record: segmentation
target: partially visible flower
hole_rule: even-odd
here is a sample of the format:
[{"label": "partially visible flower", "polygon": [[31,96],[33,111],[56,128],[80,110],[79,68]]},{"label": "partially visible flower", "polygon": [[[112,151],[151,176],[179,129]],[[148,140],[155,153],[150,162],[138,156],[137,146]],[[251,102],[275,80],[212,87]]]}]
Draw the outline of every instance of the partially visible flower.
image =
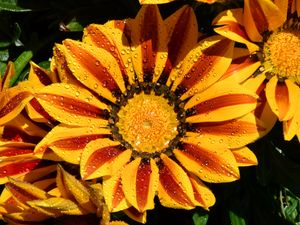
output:
[{"label": "partially visible flower", "polygon": [[[47,133],[50,127],[41,125],[30,119],[27,113],[22,109],[26,106],[26,107],[32,102],[33,98],[32,94],[35,87],[31,81],[36,76],[34,71],[38,72],[38,69],[31,69],[30,81],[23,82],[13,88],[9,88],[10,79],[15,75],[13,63],[9,62],[5,73],[0,83],[1,92],[0,95],[0,106],[1,104],[0,116],[0,184],[6,183],[10,177],[27,180],[28,182],[32,177],[30,176],[43,176],[42,170],[44,168],[52,171],[51,163],[42,160],[34,155],[34,149],[36,145]],[[44,155],[51,159],[58,158],[53,156],[53,151]],[[34,172],[38,171],[42,174],[39,175]],[[34,174],[29,175],[32,171]]]},{"label": "partially visible flower", "polygon": [[[283,121],[283,131],[285,140],[290,140],[296,135],[300,138],[300,69],[299,65],[300,57],[300,31],[299,26],[300,0],[286,1],[275,1],[265,0],[261,1],[255,0],[245,0],[244,9],[236,9],[228,10],[222,13],[214,20],[213,24],[219,27],[214,28],[216,32],[226,37],[246,45],[249,50],[252,57],[256,54],[259,59],[261,64],[254,77],[249,80],[247,86],[256,87],[261,96],[260,100],[266,108],[271,108],[271,110],[266,109],[268,116],[264,117],[270,125],[275,124],[271,121],[275,114],[279,121]],[[256,112],[261,112],[265,107],[259,106]]]},{"label": "partially visible flower", "polygon": [[[56,176],[48,170],[48,174],[42,178],[35,178],[30,183],[9,178],[9,183],[5,183],[5,187],[0,197],[0,214],[4,220],[10,224],[26,224],[30,225],[35,224],[39,224],[43,221],[68,215],[71,216],[77,216],[72,219],[79,223],[87,224],[78,217],[90,214],[94,214],[101,218],[100,223],[98,218],[94,216],[93,224],[106,224],[110,225],[117,224],[127,224],[120,221],[110,222],[110,217],[102,195],[102,188],[100,184],[85,183],[81,182],[67,172],[60,166],[58,166]],[[51,224],[56,224],[54,219]],[[66,220],[63,224],[68,224]]]}]

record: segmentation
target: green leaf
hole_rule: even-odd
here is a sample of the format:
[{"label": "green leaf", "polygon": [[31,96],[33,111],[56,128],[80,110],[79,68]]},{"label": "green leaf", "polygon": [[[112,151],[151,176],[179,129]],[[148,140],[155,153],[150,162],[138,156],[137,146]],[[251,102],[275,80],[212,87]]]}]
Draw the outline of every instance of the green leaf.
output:
[{"label": "green leaf", "polygon": [[199,210],[195,212],[192,217],[194,224],[195,225],[206,225],[209,217],[208,213],[203,210],[199,211],[201,210]]},{"label": "green leaf", "polygon": [[19,57],[15,60],[14,65],[15,63],[15,76],[11,78],[10,84],[11,86],[15,85],[15,84],[19,79],[19,75],[20,77],[21,73],[28,64],[31,59],[33,56],[33,51],[29,50],[27,51],[25,51],[19,55]]},{"label": "green leaf", "polygon": [[0,75],[3,76],[5,72],[6,68],[7,64],[6,66],[6,63],[0,62]]},{"label": "green leaf", "polygon": [[238,215],[234,212],[230,210],[229,211],[229,216],[231,223],[231,225],[247,225],[244,218]]},{"label": "green leaf", "polygon": [[18,5],[18,1],[16,0],[0,0],[0,9],[3,10],[15,12],[23,12],[30,11],[32,10],[28,9],[22,7]]},{"label": "green leaf", "polygon": [[83,30],[83,26],[75,19],[77,18],[73,18],[69,23],[64,26],[70,31],[75,32],[81,31]]},{"label": "green leaf", "polygon": [[9,58],[9,53],[8,49],[4,49],[6,50],[0,50],[0,61],[3,61],[4,62],[8,60]]}]

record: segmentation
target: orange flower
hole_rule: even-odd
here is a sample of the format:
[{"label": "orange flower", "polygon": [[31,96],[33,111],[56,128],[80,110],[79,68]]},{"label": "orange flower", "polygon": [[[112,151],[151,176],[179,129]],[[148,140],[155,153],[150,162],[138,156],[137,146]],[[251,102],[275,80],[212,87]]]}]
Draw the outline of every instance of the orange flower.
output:
[{"label": "orange flower", "polygon": [[[172,2],[177,0],[139,0],[140,4],[162,4]],[[211,4],[217,2],[221,2],[225,0],[196,0],[194,1],[205,3]]]},{"label": "orange flower", "polygon": [[283,131],[285,140],[291,140],[296,134],[300,140],[300,100],[298,97],[300,93],[300,70],[299,66],[300,54],[299,48],[300,44],[300,34],[299,23],[297,17],[300,13],[300,0],[287,1],[289,0],[278,1],[262,0],[264,1],[252,0],[245,0],[244,9],[235,9],[226,11],[220,14],[214,21],[214,25],[219,25],[215,29],[216,32],[226,37],[246,45],[252,55],[256,54],[260,60],[261,64],[258,71],[254,74],[261,74],[255,78],[251,78],[248,83],[252,88],[256,87],[258,92],[262,93],[263,98],[267,100],[267,104],[271,109],[265,119],[270,121],[274,114],[279,120],[283,122]]},{"label": "orange flower", "polygon": [[[245,145],[256,140],[265,129],[263,123],[258,122],[255,116],[251,113],[257,106],[257,95],[234,82],[220,79],[230,67],[234,50],[233,41],[218,35],[206,38],[197,43],[198,31],[196,18],[191,8],[185,6],[163,21],[156,5],[148,5],[142,7],[135,19],[124,21],[110,21],[103,25],[92,24],[85,29],[82,42],[68,39],[55,46],[51,69],[59,75],[60,82],[37,88],[31,94],[39,104],[41,110],[59,123],[35,146],[35,156],[44,158],[47,149],[51,149],[54,153],[66,162],[79,165],[81,177],[85,180],[103,178],[103,194],[110,212],[126,210],[127,214],[145,223],[146,210],[154,209],[154,198],[157,193],[162,205],[175,208],[191,209],[198,205],[207,209],[215,203],[215,197],[204,182],[214,183],[229,182],[239,179],[239,166],[257,165],[256,157]],[[28,101],[20,100],[21,109],[28,105]]]}]

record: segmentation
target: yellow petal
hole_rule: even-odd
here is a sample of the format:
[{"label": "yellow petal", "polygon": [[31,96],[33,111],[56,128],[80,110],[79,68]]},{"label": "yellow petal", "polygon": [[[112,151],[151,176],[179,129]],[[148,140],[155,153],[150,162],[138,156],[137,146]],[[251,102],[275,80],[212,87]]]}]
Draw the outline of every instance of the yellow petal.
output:
[{"label": "yellow petal", "polygon": [[291,81],[290,80],[286,80],[283,82],[278,82],[278,78],[274,75],[267,84],[266,87],[266,97],[270,106],[272,110],[277,116],[280,121],[285,121],[291,119],[294,115],[296,111],[296,107],[298,102],[298,95],[299,87]]},{"label": "yellow petal", "polygon": [[29,205],[34,208],[39,212],[43,213],[52,217],[56,217],[59,216],[63,214],[68,215],[82,215],[86,214],[86,212],[76,204],[72,201],[68,199],[54,197],[43,200],[33,200],[28,202]]},{"label": "yellow petal", "polygon": [[7,89],[7,91],[1,92],[0,95],[0,125],[2,125],[13,119],[23,110],[26,105],[33,97],[33,88],[29,82],[25,81],[20,83],[16,86],[12,88]]},{"label": "yellow petal", "polygon": [[116,141],[112,141],[108,139],[96,139],[98,140],[91,141],[85,148],[82,154],[80,165],[80,172],[83,179],[91,179],[113,174],[120,169],[128,162],[131,156],[131,150],[126,150],[120,143]]},{"label": "yellow petal", "polygon": [[230,182],[239,179],[239,170],[235,159],[232,153],[229,149],[225,148],[216,148],[212,149],[203,147],[199,144],[192,138],[185,138],[183,143],[180,145],[179,149],[176,149],[173,151],[176,157],[185,168],[189,171],[197,175],[198,177],[207,182],[214,183]]},{"label": "yellow petal", "polygon": [[129,82],[130,84],[134,84],[134,73],[131,56],[130,51],[130,46],[129,42],[124,34],[123,30],[119,29],[114,26],[115,21],[110,21],[103,25],[92,24],[85,28],[84,31],[83,42],[102,48],[106,50],[111,53],[114,58],[116,59],[122,74],[125,84]]},{"label": "yellow petal", "polygon": [[211,191],[198,177],[190,173],[189,172],[189,177],[192,185],[193,187],[195,200],[198,204],[200,206],[208,210],[208,208],[214,205],[216,201],[214,194]]},{"label": "yellow petal", "polygon": [[237,119],[220,122],[212,122],[198,123],[194,123],[190,125],[190,130],[193,132],[187,132],[186,136],[191,137],[198,142],[201,146],[205,146],[209,148],[239,148],[244,146],[257,140],[261,136],[261,132],[265,132],[264,124],[256,118],[254,114],[250,113],[246,115]]},{"label": "yellow petal", "polygon": [[121,92],[125,92],[125,86],[120,68],[115,58],[108,52],[104,49],[100,48],[80,42],[67,39],[63,41],[63,46],[60,46],[63,52],[69,67],[75,77],[84,85],[97,93],[101,96],[115,103],[115,95]]},{"label": "yellow petal", "polygon": [[185,108],[188,112],[186,121],[191,123],[206,122],[211,122],[224,121],[237,118],[242,116],[250,112],[255,109],[256,105],[256,99],[257,97],[255,93],[247,90],[240,85],[239,84],[224,80],[217,83],[201,93],[194,96],[186,103]]},{"label": "yellow petal", "polygon": [[121,179],[121,170],[111,176],[104,177],[103,182],[103,193],[105,200],[106,203],[110,212],[115,212],[123,210],[129,208],[130,206],[129,202],[126,200],[122,186]]},{"label": "yellow petal", "polygon": [[245,29],[243,22],[243,9],[239,8],[237,9],[232,9],[221,12],[213,21],[212,23],[214,26],[218,26],[213,30],[217,33],[232,40],[245,44],[251,53],[259,50],[259,47],[250,40]]},{"label": "yellow petal", "polygon": [[126,165],[122,172],[121,179],[122,177],[122,186],[125,196],[129,203],[141,212],[154,208],[154,200],[155,194],[157,190],[158,180],[158,169],[153,159],[147,160],[143,160],[140,158],[138,158]]},{"label": "yellow petal", "polygon": [[56,83],[45,87],[39,90],[35,95],[36,98],[42,106],[52,117],[61,122],[69,125],[84,126],[103,126],[107,124],[106,115],[105,109],[107,109],[106,105],[98,100],[92,93],[85,89],[69,84],[64,84]]},{"label": "yellow petal", "polygon": [[[181,99],[183,100],[206,89],[217,81],[226,71],[231,63],[233,50],[233,41],[222,37],[218,35],[211,37],[207,38],[198,43],[187,55],[182,62],[182,63],[172,70],[167,84],[170,87],[172,83],[171,91],[175,91],[176,94],[181,95]],[[175,82],[172,84],[173,80]]]},{"label": "yellow petal", "polygon": [[158,196],[162,205],[166,207],[189,209],[195,208],[194,194],[192,185],[187,175],[183,169],[174,161],[164,154],[161,154],[161,158],[162,160],[159,164],[159,179],[158,192]]},{"label": "yellow petal", "polygon": [[147,81],[152,81],[155,83],[159,78],[164,69],[167,58],[167,33],[164,24],[157,6],[155,5],[144,5],[139,11],[136,17],[130,25],[132,41],[131,45],[133,65],[138,78],[140,82]]},{"label": "yellow petal", "polygon": [[86,211],[92,213],[96,211],[95,207],[92,203],[90,194],[87,188],[79,181],[73,176],[65,171],[59,164],[57,171],[57,177],[56,179],[58,188],[59,188],[63,198],[68,198],[71,196],[77,201],[78,205],[84,209]]},{"label": "yellow petal", "polygon": [[88,143],[93,140],[100,138],[104,138],[109,136],[109,130],[104,128],[90,127],[72,127],[60,124],[52,129],[35,147],[35,155],[42,159],[48,148],[52,149],[55,153],[67,162],[75,164],[79,164],[81,155],[83,150]]},{"label": "yellow petal", "polygon": [[196,17],[192,8],[187,6],[182,7],[170,16],[164,21],[167,30],[168,38],[168,58],[164,72],[161,78],[164,84],[165,83],[172,68],[176,67],[179,62],[182,61],[189,51],[195,46],[197,42],[198,32],[198,27]]},{"label": "yellow petal", "polygon": [[239,167],[248,166],[257,165],[258,163],[257,159],[254,153],[247,147],[242,147],[244,148],[237,149],[233,149],[232,152],[237,162],[237,164]]}]

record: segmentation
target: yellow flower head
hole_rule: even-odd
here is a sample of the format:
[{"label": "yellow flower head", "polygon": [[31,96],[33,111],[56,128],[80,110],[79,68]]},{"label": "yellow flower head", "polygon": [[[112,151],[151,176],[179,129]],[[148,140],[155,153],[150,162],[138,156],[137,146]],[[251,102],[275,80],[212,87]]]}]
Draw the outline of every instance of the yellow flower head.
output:
[{"label": "yellow flower head", "polygon": [[300,55],[299,49],[300,45],[300,31],[299,26],[300,0],[286,1],[271,1],[267,0],[261,1],[253,0],[246,0],[244,9],[235,9],[226,11],[222,13],[214,20],[214,24],[221,27],[214,28],[216,32],[231,39],[245,44],[248,48],[251,54],[257,54],[261,62],[258,73],[266,79],[252,78],[256,81],[249,81],[251,88],[256,87],[262,99],[266,99],[268,102],[262,102],[263,105],[271,109],[268,113],[269,120],[275,115],[279,120],[283,122],[283,131],[285,140],[291,140],[296,134],[300,140],[300,112],[299,108],[300,104],[299,96],[300,90],[300,69],[299,65]]},{"label": "yellow flower head", "polygon": [[[148,5],[142,7],[135,19],[122,21],[110,21],[103,25],[92,24],[85,28],[82,41],[66,40],[54,47],[54,55],[51,66],[51,73],[58,75],[58,79],[47,84],[33,79],[27,82],[37,88],[28,90],[28,97],[17,98],[18,104],[12,103],[15,93],[5,101],[0,111],[0,122],[5,126],[8,120],[7,115],[12,117],[26,106],[31,118],[41,120],[47,117],[44,123],[51,124],[51,129],[43,139],[36,144],[34,152],[36,157],[47,158],[46,153],[50,151],[62,160],[79,166],[82,180],[103,179],[103,194],[110,213],[124,209],[133,217],[138,215],[140,221],[145,222],[145,211],[154,208],[154,198],[157,194],[162,205],[168,207],[188,209],[200,206],[206,209],[215,204],[215,197],[204,182],[213,183],[229,182],[239,179],[239,166],[257,165],[256,157],[245,145],[257,139],[265,129],[252,112],[257,104],[257,95],[238,84],[223,78],[232,69],[231,64],[234,50],[233,41],[218,35],[209,37],[198,42],[198,30],[196,18],[191,8],[185,6],[163,21],[156,5]],[[21,82],[17,89],[16,94],[25,92]]]}]

